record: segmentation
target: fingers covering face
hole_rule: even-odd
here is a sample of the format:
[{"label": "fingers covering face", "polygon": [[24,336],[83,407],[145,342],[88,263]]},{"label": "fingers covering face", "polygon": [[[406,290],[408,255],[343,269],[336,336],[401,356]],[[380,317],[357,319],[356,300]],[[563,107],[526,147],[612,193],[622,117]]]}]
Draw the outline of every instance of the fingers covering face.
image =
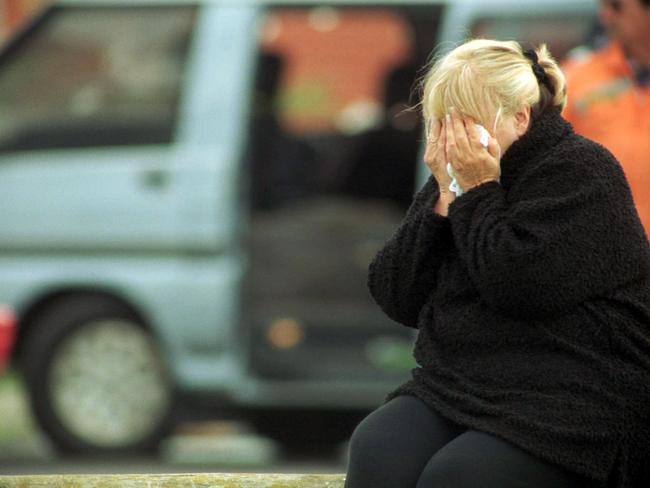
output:
[{"label": "fingers covering face", "polygon": [[427,143],[429,144],[433,142],[437,142],[440,136],[441,131],[443,127],[443,125],[440,120],[436,119],[431,119],[428,132],[427,133]]},{"label": "fingers covering face", "polygon": [[430,124],[428,137],[426,147],[425,156],[424,156],[426,164],[431,164],[443,154],[445,150],[445,129],[443,123],[439,120],[433,118]]},{"label": "fingers covering face", "polygon": [[480,137],[480,133],[473,118],[471,117],[462,115],[453,109],[451,109],[450,113],[445,117],[443,127],[447,129],[447,142],[446,147],[449,158],[457,164],[462,164],[463,155],[485,147],[481,142]]}]

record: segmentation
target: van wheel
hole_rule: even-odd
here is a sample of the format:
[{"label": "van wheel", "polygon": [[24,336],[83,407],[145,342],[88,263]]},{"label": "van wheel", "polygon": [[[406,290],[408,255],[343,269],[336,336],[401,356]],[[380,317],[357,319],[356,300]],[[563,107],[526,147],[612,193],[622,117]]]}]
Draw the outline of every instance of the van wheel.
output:
[{"label": "van wheel", "polygon": [[38,423],[61,451],[91,454],[115,454],[154,448],[169,429],[172,405],[172,389],[155,342],[135,316],[125,307],[113,300],[97,296],[79,296],[61,299],[41,314],[27,338],[21,362],[34,413]]}]

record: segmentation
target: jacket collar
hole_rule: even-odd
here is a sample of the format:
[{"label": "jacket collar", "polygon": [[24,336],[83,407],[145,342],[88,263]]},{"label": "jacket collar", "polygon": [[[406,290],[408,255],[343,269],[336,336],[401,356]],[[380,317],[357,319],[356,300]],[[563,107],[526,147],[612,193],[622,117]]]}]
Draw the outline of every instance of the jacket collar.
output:
[{"label": "jacket collar", "polygon": [[501,183],[507,185],[530,163],[541,158],[559,143],[561,139],[573,131],[571,125],[563,119],[558,109],[554,108],[544,112],[533,121],[525,134],[513,143],[503,155],[501,161]]}]

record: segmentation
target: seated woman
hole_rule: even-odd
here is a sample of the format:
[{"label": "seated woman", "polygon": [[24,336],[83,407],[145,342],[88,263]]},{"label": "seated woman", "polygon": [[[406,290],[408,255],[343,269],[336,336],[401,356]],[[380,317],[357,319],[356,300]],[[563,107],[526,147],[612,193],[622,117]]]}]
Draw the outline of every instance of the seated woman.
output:
[{"label": "seated woman", "polygon": [[[418,365],[412,372],[412,379],[389,395],[387,401],[358,426],[351,439],[346,488],[493,488],[634,487],[647,486],[650,471],[650,245],[638,218],[622,168],[605,148],[574,133],[560,113],[566,101],[565,78],[545,47],[524,52],[518,43],[474,39],[458,47],[435,63],[424,80],[422,106],[429,139],[424,160],[432,175],[414,200],[402,224],[370,264],[369,285],[373,297],[388,316],[404,325],[420,329],[414,352]],[[486,147],[475,124],[484,125],[490,134]],[[450,168],[462,195],[451,192]]]}]

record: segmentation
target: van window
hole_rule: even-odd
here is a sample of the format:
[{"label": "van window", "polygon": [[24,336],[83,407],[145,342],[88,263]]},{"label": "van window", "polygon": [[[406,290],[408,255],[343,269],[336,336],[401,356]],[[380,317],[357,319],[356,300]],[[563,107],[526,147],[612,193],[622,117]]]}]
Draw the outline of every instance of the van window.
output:
[{"label": "van window", "polygon": [[415,163],[421,139],[420,119],[417,110],[410,110],[416,102],[415,92],[418,73],[434,43],[439,8],[428,7],[419,9],[371,8],[287,8],[270,11],[261,34],[260,58],[252,138],[254,143],[253,194],[258,207],[272,207],[309,195],[337,194],[357,198],[385,198],[402,207],[407,207],[413,194]]},{"label": "van window", "polygon": [[195,14],[195,7],[117,8],[62,8],[51,10],[4,52],[0,62],[0,150],[19,150],[166,143],[172,140],[184,64]]},{"label": "van window", "polygon": [[[411,107],[417,103],[417,80],[437,37],[441,6],[369,7],[346,7],[339,4],[335,7],[304,8],[284,7],[270,10],[260,34],[258,70],[249,145],[251,149],[250,188],[252,203],[249,250],[250,262],[246,310],[253,328],[252,363],[257,373],[281,378],[301,376],[326,377],[324,369],[335,368],[340,379],[366,374],[375,379],[378,372],[369,370],[364,373],[341,359],[350,356],[360,368],[364,359],[357,354],[373,336],[409,336],[409,330],[397,330],[372,301],[366,289],[367,269],[370,260],[398,225],[416,190],[416,170],[423,135],[419,111]],[[338,356],[307,364],[297,356],[270,349],[265,338],[274,329],[288,326],[305,331],[304,342],[295,352],[312,358],[336,344]]]}]

